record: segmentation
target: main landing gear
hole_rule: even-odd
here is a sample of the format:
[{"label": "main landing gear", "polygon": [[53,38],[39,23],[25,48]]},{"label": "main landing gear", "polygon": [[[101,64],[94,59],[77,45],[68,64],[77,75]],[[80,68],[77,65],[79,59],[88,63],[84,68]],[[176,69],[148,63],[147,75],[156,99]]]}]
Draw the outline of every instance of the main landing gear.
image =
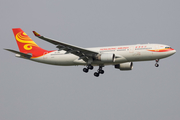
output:
[{"label": "main landing gear", "polygon": [[[104,70],[102,70],[102,67],[104,66],[99,66],[99,70],[98,68],[97,72],[94,73],[94,76],[99,77],[100,74],[104,74]],[[93,69],[94,67],[92,65],[88,65],[85,69],[84,67],[83,70],[85,73],[88,73],[88,71]]]},{"label": "main landing gear", "polygon": [[100,74],[104,74],[104,70],[102,70],[102,66],[99,66],[99,70],[98,68],[97,72],[94,73],[94,76],[99,77]]},{"label": "main landing gear", "polygon": [[90,69],[91,71],[94,67],[91,65],[89,65],[85,68],[83,68],[83,70],[86,74],[89,70]]},{"label": "main landing gear", "polygon": [[155,67],[159,67],[159,63],[158,65],[159,59],[156,59],[156,62]]}]

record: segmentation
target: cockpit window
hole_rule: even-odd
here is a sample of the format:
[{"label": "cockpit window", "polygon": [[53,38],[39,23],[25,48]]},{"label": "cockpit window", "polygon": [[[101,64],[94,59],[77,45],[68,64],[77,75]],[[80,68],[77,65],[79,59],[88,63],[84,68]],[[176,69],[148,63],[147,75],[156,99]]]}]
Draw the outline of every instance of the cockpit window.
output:
[{"label": "cockpit window", "polygon": [[171,49],[171,47],[165,47],[165,49]]}]

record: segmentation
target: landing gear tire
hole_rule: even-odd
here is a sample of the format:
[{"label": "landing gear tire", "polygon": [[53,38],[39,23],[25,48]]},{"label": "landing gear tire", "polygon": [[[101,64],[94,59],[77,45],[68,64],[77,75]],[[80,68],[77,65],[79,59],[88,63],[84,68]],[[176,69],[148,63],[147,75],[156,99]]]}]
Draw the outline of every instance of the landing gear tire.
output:
[{"label": "landing gear tire", "polygon": [[104,70],[99,70],[100,75],[101,74],[104,74]]},{"label": "landing gear tire", "polygon": [[90,70],[86,68],[85,68],[82,70],[86,73]]},{"label": "landing gear tire", "polygon": [[159,63],[158,65],[156,62],[155,67],[159,67]]},{"label": "landing gear tire", "polygon": [[99,77],[99,73],[97,71],[96,73],[95,71],[94,76]]},{"label": "landing gear tire", "polygon": [[89,64],[88,69],[92,70],[94,68],[91,64],[90,66]]}]

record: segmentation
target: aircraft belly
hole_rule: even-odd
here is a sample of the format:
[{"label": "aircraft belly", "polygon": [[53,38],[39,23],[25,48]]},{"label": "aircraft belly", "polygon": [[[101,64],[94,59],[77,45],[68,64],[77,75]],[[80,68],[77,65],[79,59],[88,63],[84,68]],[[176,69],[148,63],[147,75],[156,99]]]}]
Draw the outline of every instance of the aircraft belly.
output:
[{"label": "aircraft belly", "polygon": [[77,56],[70,54],[63,54],[61,55],[47,55],[46,57],[44,56],[38,58],[32,59],[34,61],[48,64],[57,65],[66,65],[64,66],[69,65],[76,65],[73,61],[78,58]]},{"label": "aircraft belly", "polygon": [[155,59],[159,59],[164,58],[170,56],[166,53],[168,52],[153,52],[153,58]]},{"label": "aircraft belly", "polygon": [[149,60],[153,60],[153,56],[152,52],[146,51],[136,50],[138,51],[135,51],[132,53],[125,54],[124,57],[129,61],[138,61]]},{"label": "aircraft belly", "polygon": [[63,55],[59,55],[54,58],[55,59],[57,64],[60,65],[75,65],[74,60],[80,57],[70,54],[65,54]]}]

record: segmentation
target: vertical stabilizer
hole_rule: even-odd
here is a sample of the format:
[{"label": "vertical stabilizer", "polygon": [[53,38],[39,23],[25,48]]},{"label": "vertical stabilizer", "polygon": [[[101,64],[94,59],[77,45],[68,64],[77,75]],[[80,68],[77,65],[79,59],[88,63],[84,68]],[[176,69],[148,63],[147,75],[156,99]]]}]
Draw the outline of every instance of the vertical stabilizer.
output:
[{"label": "vertical stabilizer", "polygon": [[19,50],[20,52],[28,54],[28,53],[33,55],[31,56],[33,57],[37,57],[42,56],[45,52],[47,53],[48,51],[41,48],[24,32],[21,28],[14,28],[12,29],[16,40],[17,44],[19,48]]}]

